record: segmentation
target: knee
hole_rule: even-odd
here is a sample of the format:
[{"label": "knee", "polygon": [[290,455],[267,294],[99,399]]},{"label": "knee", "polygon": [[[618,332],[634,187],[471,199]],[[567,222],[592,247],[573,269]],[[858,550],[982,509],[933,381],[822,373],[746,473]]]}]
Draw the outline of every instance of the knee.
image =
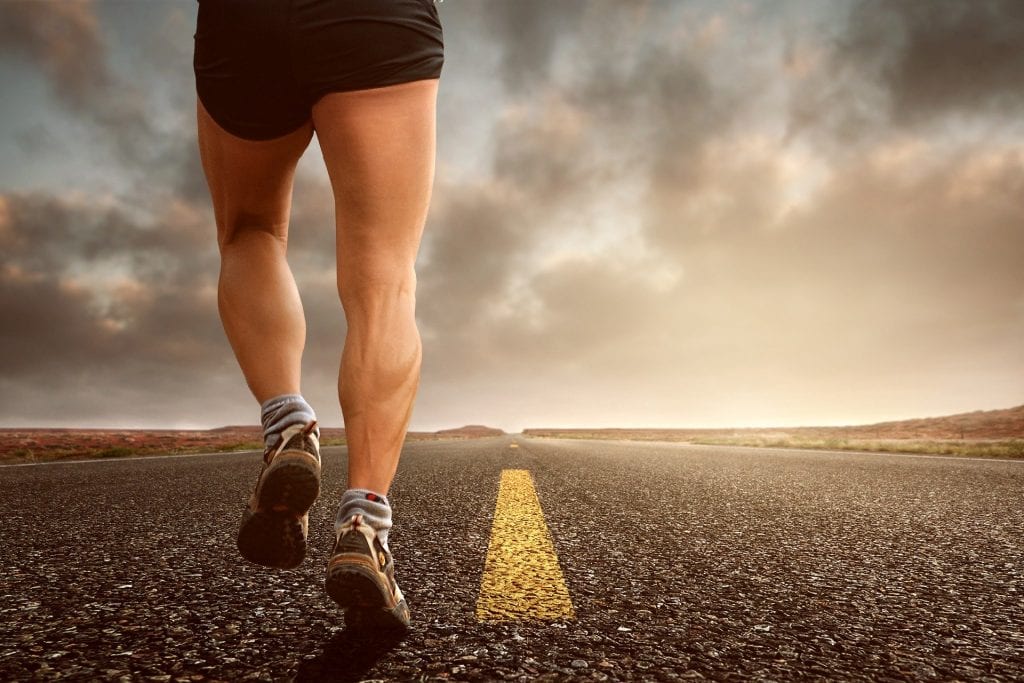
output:
[{"label": "knee", "polygon": [[338,294],[347,313],[356,313],[368,310],[379,310],[406,306],[414,310],[417,285],[417,276],[413,267],[382,267],[369,264],[361,264],[357,266],[339,267],[337,277]]},{"label": "knee", "polygon": [[222,252],[226,249],[242,246],[251,246],[255,244],[262,244],[273,245],[284,248],[287,244],[287,223],[270,223],[253,216],[239,215],[229,219],[218,220],[218,246]]}]

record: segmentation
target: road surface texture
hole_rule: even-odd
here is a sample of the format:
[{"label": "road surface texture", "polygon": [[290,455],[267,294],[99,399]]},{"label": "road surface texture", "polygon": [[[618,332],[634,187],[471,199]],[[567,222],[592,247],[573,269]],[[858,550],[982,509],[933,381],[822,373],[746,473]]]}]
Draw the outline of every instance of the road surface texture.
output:
[{"label": "road surface texture", "polygon": [[[325,449],[324,493],[310,516],[311,549],[300,569],[276,572],[244,563],[234,547],[237,524],[259,470],[258,453],[0,468],[2,527],[0,590],[0,680],[82,679],[163,681],[390,680],[945,680],[1011,681],[1024,679],[1024,463],[931,457],[535,438],[512,436],[407,444],[393,487],[394,525],[390,538],[399,580],[411,606],[415,626],[404,639],[382,639],[350,632],[322,588],[334,510],[346,479],[345,449]],[[476,612],[499,488],[505,470],[528,470],[530,477],[508,475],[520,497],[532,495],[531,478],[550,537],[572,606],[572,618],[480,621]]]}]

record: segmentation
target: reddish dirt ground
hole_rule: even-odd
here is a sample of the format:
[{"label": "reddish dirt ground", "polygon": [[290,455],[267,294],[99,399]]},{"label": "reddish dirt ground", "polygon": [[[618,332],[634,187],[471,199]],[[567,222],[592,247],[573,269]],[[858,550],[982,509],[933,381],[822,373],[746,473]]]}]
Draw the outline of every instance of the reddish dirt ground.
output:
[{"label": "reddish dirt ground", "polygon": [[[123,457],[135,455],[195,453],[231,450],[261,449],[262,433],[258,426],[229,426],[210,430],[165,430],[42,428],[23,429],[15,428],[0,428],[0,462],[22,462],[103,457]],[[407,440],[423,440],[469,438],[503,434],[501,430],[474,425],[432,432],[408,432]],[[325,445],[339,445],[344,443],[345,433],[344,428],[321,428],[321,442]]]}]

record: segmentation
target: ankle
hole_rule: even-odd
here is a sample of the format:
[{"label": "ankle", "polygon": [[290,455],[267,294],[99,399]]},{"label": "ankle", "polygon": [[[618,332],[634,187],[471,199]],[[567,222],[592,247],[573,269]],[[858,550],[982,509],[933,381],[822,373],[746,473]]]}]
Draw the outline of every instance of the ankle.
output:
[{"label": "ankle", "polygon": [[392,507],[386,496],[379,492],[364,488],[349,488],[343,493],[335,519],[335,532],[337,533],[346,520],[354,514],[358,513],[362,514],[364,522],[374,529],[383,546],[388,550],[388,537],[392,524]]},{"label": "ankle", "polygon": [[279,395],[271,398],[261,404],[261,420],[263,428],[265,448],[272,448],[277,442],[282,432],[291,425],[297,424],[306,424],[316,419],[313,409],[299,393]]}]

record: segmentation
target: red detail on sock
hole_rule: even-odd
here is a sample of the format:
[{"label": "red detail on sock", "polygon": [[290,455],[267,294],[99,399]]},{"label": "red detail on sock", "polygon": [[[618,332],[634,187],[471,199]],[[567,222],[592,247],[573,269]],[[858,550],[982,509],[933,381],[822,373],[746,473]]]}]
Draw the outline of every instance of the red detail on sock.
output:
[{"label": "red detail on sock", "polygon": [[366,498],[372,501],[376,501],[380,499],[379,498],[376,494],[372,493],[366,493]]}]

